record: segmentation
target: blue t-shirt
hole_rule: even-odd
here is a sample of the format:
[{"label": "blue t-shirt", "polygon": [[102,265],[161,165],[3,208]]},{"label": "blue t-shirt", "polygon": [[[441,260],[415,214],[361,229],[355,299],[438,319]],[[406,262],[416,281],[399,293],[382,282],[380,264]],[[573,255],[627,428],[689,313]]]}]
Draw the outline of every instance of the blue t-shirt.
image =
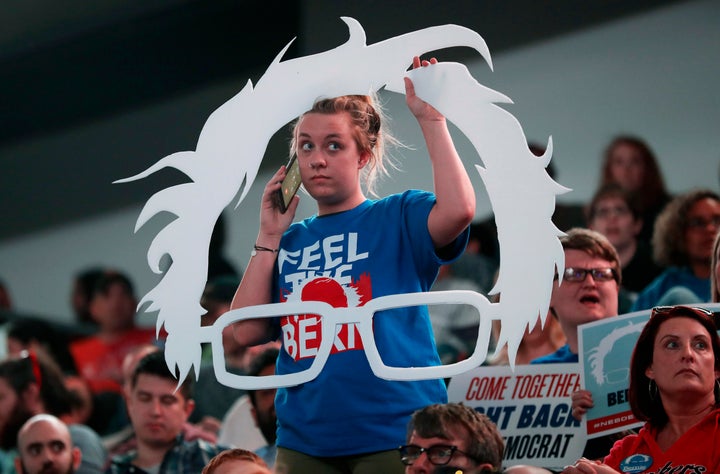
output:
[{"label": "blue t-shirt", "polygon": [[[428,215],[435,202],[434,194],[420,191],[409,191],[376,201],[366,201],[352,210],[324,216],[314,216],[291,226],[282,238],[275,270],[274,301],[325,301],[335,307],[361,306],[371,299],[385,295],[428,291],[436,278],[439,266],[457,257],[463,251],[468,235],[466,230],[443,254],[444,259],[437,255],[427,227]],[[352,324],[338,327],[332,352],[318,378],[299,386],[279,389],[275,401],[278,423],[277,445],[313,456],[351,455],[393,449],[404,443],[408,421],[414,411],[429,404],[447,402],[446,388],[442,380],[406,381],[387,381],[374,375],[367,360],[358,330]],[[391,367],[406,367],[436,365],[440,364],[433,338],[427,308],[416,306],[377,313],[373,320],[373,334],[383,362]],[[276,371],[283,375],[310,366],[320,341],[320,328],[312,315],[279,319],[283,344]]]},{"label": "blue t-shirt", "polygon": [[531,360],[530,364],[537,364],[560,363],[569,363],[578,362],[579,360],[578,354],[572,353],[570,349],[568,343],[558,349],[553,353],[542,356],[535,359]]},{"label": "blue t-shirt", "polygon": [[711,299],[709,278],[697,278],[688,267],[669,267],[649,284],[638,296],[632,307],[631,311],[638,311],[651,308],[657,305],[659,300],[671,289],[675,287],[683,287],[689,290],[697,296],[697,300],[691,303],[702,302],[709,302]]}]

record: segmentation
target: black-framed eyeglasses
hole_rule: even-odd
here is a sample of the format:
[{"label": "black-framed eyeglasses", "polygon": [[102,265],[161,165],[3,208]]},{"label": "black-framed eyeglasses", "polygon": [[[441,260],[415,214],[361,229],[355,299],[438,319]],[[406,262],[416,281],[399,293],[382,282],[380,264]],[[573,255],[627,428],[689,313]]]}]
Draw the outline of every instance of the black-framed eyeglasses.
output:
[{"label": "black-framed eyeglasses", "polygon": [[400,446],[398,449],[401,458],[401,462],[405,465],[410,466],[425,452],[430,463],[434,465],[445,465],[449,463],[455,453],[459,453],[475,461],[471,455],[460,450],[455,445],[434,445],[427,448],[412,444]]},{"label": "black-framed eyeglasses", "polygon": [[571,282],[583,282],[588,274],[592,275],[593,280],[603,282],[613,280],[617,280],[617,275],[616,270],[610,267],[592,268],[587,269],[574,267],[566,267],[563,272],[563,280]]}]

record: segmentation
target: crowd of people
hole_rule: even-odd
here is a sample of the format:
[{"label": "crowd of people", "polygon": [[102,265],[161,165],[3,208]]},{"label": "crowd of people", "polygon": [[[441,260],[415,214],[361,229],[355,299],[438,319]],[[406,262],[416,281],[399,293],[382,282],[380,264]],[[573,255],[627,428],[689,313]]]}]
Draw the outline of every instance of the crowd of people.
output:
[{"label": "crowd of people", "polygon": [[[391,381],[376,377],[366,359],[361,333],[354,323],[338,327],[331,353],[318,377],[296,386],[244,391],[226,387],[216,381],[207,347],[197,381],[192,375],[179,382],[165,361],[162,332],[135,326],[136,296],[131,280],[119,270],[96,268],[77,274],[71,300],[81,331],[68,335],[44,320],[12,320],[7,325],[7,359],[0,362],[0,463],[3,473],[326,473],[491,473],[503,471],[503,436],[489,418],[462,404],[448,402],[445,380]],[[609,436],[588,441],[583,458],[563,471],[571,474],[625,472],[623,463],[635,453],[652,457],[651,469],[685,466],[687,472],[720,472],[720,342],[713,314],[692,305],[720,300],[720,196],[712,190],[694,189],[674,197],[667,191],[656,157],[643,139],[620,135],[605,149],[597,191],[581,214],[564,208],[564,268],[555,276],[546,325],[527,326],[515,364],[578,362],[578,326],[636,310],[655,308],[639,339],[630,364],[630,404],[635,417],[647,423],[638,433]],[[206,326],[230,309],[288,301],[323,301],[335,308],[357,306],[386,295],[458,288],[489,294],[499,263],[497,229],[486,222],[474,223],[475,191],[452,142],[444,116],[415,95],[413,84],[406,78],[406,101],[424,136],[433,173],[434,192],[410,191],[371,201],[374,182],[390,168],[382,149],[391,141],[380,106],[372,96],[349,96],[320,100],[295,123],[291,149],[299,164],[304,191],[317,203],[317,215],[295,221],[300,196],[293,197],[284,213],[274,202],[288,170],[282,166],[265,185],[254,252],[242,277],[215,252],[202,301]],[[372,319],[373,339],[385,362],[396,367],[426,367],[459,360],[471,353],[478,332],[472,332],[473,316],[457,312],[437,312],[421,305],[391,308],[392,316]],[[255,376],[282,375],[309,369],[322,336],[318,314],[242,320],[223,330],[224,354],[230,373]],[[582,389],[573,394],[573,416],[581,418],[593,404],[592,394]],[[487,365],[510,365],[507,348],[499,346]],[[9,293],[0,285],[0,310],[12,307]],[[508,473],[547,472],[533,466],[514,466]],[[414,58],[414,68],[430,67],[437,61]]]}]

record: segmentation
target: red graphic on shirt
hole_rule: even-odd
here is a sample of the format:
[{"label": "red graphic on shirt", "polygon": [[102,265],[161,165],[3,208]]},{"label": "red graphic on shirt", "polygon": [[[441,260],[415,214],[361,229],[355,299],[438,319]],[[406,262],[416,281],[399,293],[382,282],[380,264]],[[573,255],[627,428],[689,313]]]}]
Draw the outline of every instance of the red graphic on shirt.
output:
[{"label": "red graphic on shirt", "polygon": [[358,305],[359,306],[365,305],[372,297],[372,284],[371,279],[369,274],[365,273],[360,275],[360,276],[353,286],[360,298]]},{"label": "red graphic on shirt", "polygon": [[[325,277],[316,278],[306,283],[300,291],[300,301],[320,301],[328,303],[334,308],[349,307],[352,300],[354,306],[360,306],[370,299],[370,278],[366,275],[362,275],[357,284],[343,286],[335,280]],[[316,356],[322,337],[321,316],[313,314],[304,314],[281,317],[281,326],[285,351],[295,360]],[[331,354],[348,350],[363,350],[363,344],[355,323],[336,326],[334,339]]]}]

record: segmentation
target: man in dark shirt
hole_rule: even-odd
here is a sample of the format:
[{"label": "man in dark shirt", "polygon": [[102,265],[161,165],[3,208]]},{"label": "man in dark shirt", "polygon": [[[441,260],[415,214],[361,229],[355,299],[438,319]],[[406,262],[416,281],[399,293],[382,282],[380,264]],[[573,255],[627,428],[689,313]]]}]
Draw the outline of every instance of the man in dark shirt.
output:
[{"label": "man in dark shirt", "polygon": [[193,379],[187,377],[178,389],[177,381],[167,368],[163,352],[154,352],[141,359],[133,373],[130,393],[127,400],[128,413],[137,438],[137,449],[126,454],[113,457],[109,474],[134,473],[140,474],[147,473],[200,472],[210,459],[225,449],[199,439],[189,442],[183,440],[182,429],[194,407],[192,397]]}]

